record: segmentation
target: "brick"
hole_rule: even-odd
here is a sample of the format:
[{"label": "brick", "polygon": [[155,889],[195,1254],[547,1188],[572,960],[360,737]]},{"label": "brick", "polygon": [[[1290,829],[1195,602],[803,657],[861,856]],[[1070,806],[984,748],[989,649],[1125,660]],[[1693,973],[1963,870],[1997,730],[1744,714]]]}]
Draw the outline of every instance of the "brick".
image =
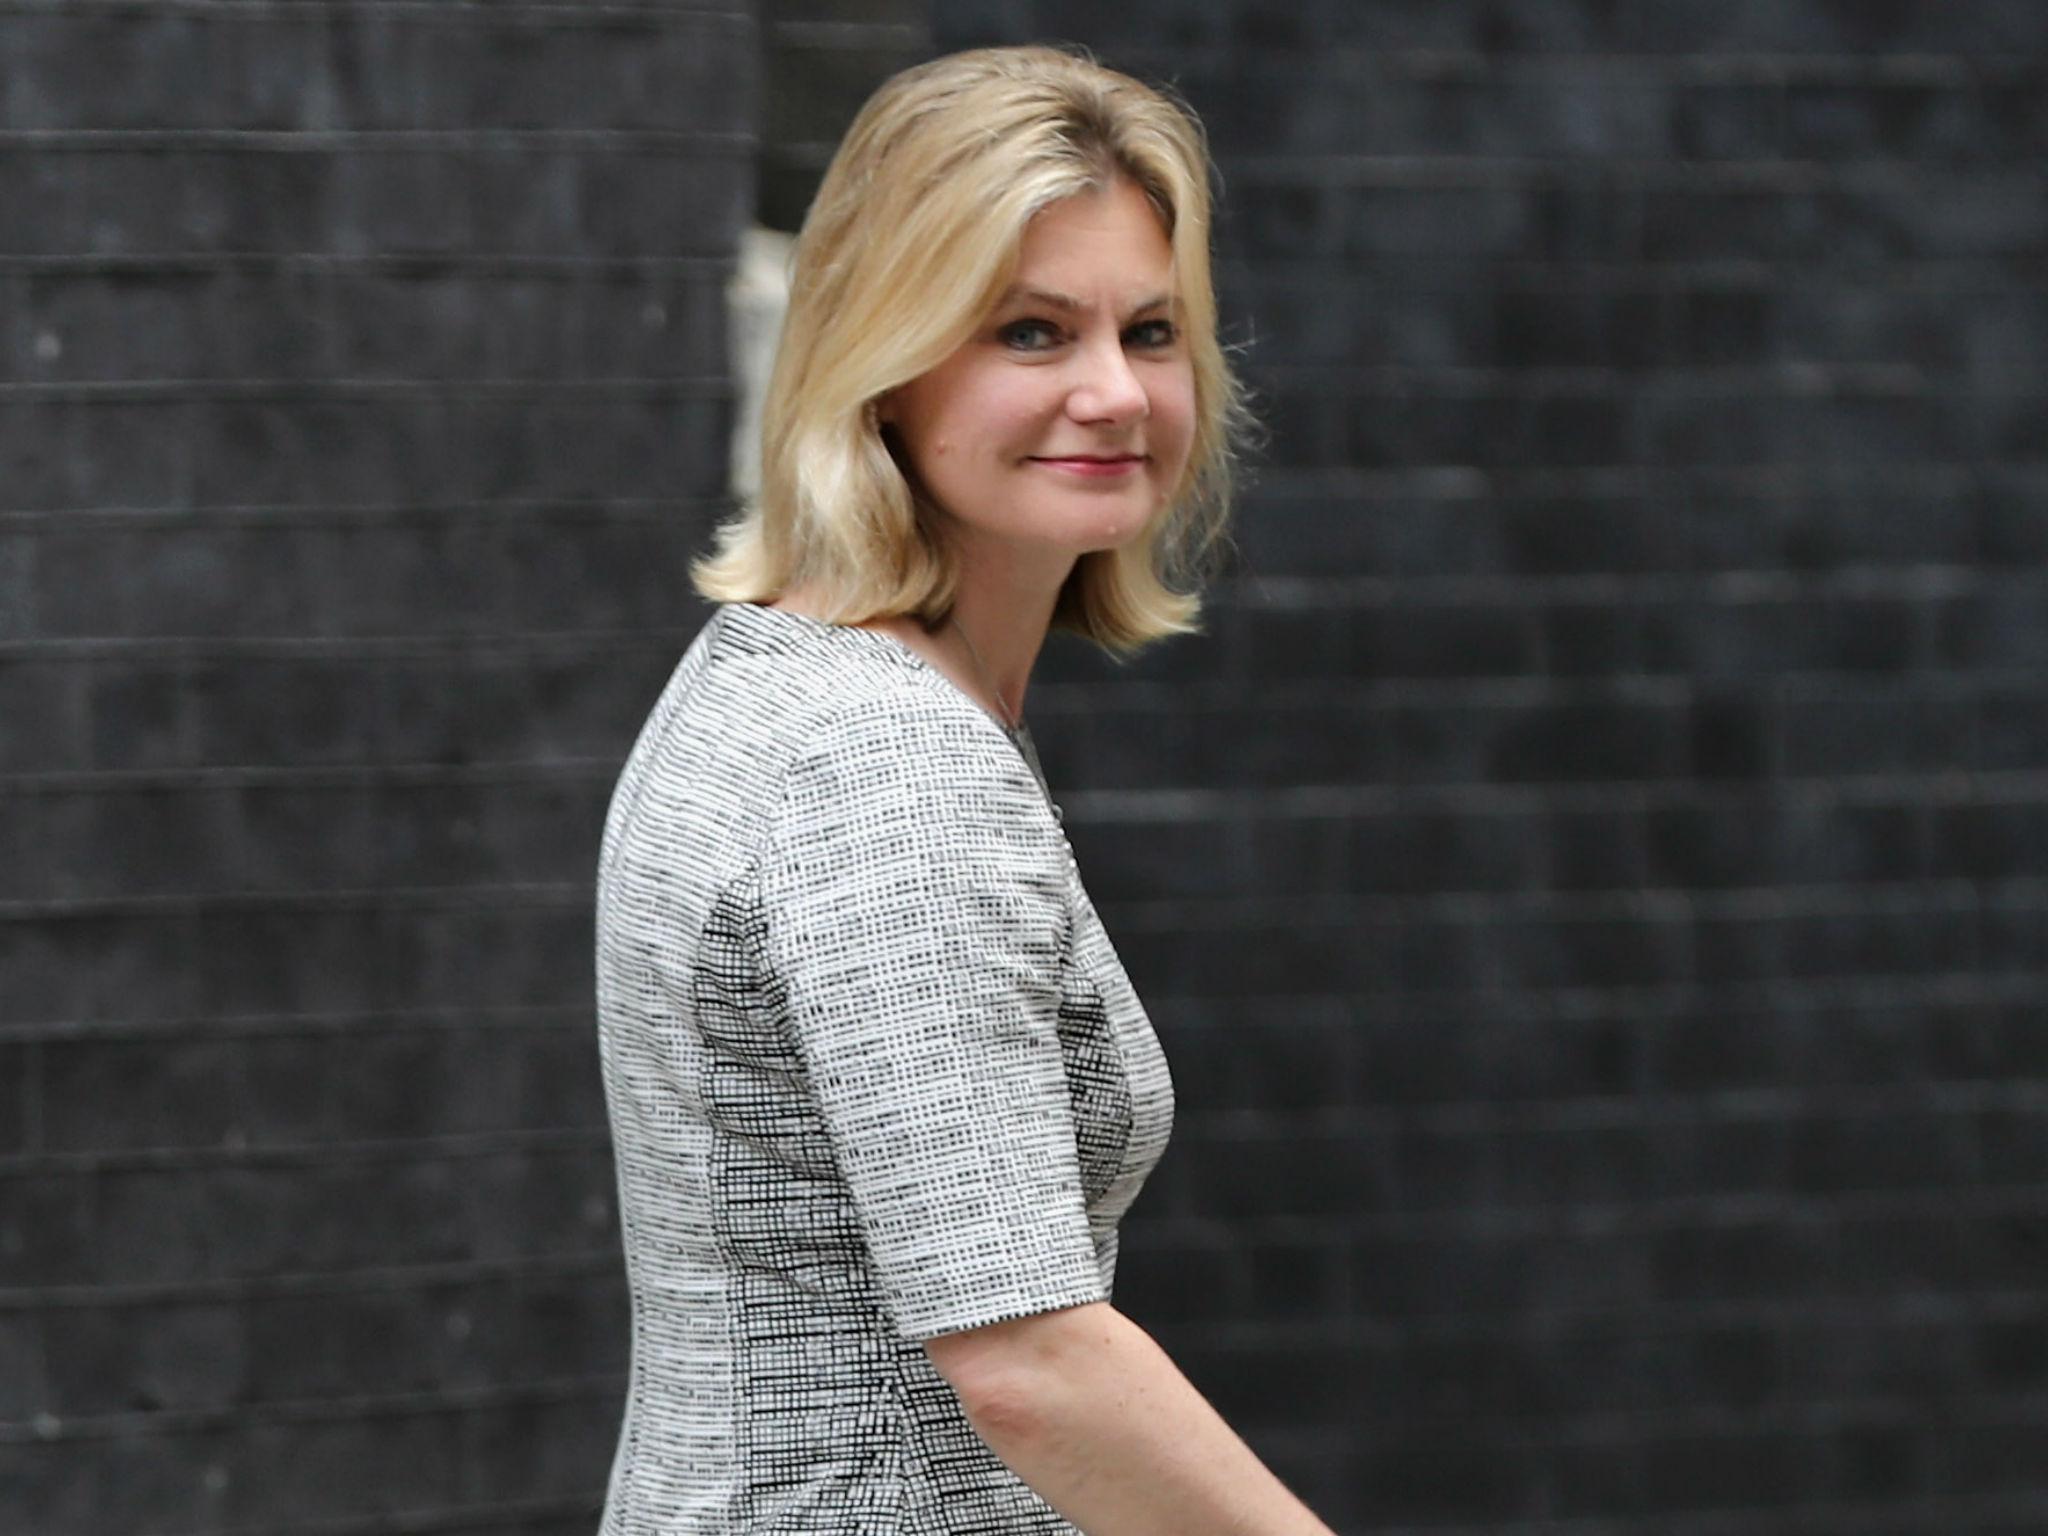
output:
[{"label": "brick", "polygon": [[47,1346],[49,1391],[43,1410],[63,1417],[228,1407],[244,1399],[250,1365],[240,1309],[224,1304],[177,1304],[147,1308],[56,1308],[45,1314],[43,1326]]},{"label": "brick", "polygon": [[629,1363],[631,1321],[623,1268],[614,1276],[579,1275],[569,1280],[532,1279],[471,1289],[432,1311],[437,1339],[429,1354],[438,1380],[460,1386],[485,1387],[508,1378],[540,1380],[589,1377],[615,1371],[623,1377]]},{"label": "brick", "polygon": [[247,1341],[241,1393],[249,1402],[284,1401],[444,1390],[452,1384],[439,1367],[445,1329],[443,1313],[428,1297],[404,1289],[356,1293],[271,1294],[254,1296],[238,1309]]},{"label": "brick", "polygon": [[[1148,746],[1147,757],[1155,761],[1199,763],[1207,781],[1237,788],[1288,783],[1348,783],[1370,773],[1375,754],[1368,734],[1341,722],[1356,720],[1362,711],[1355,705],[1348,709],[1334,702],[1322,709],[1255,709],[1233,712],[1234,731],[1213,733],[1203,742],[1200,756],[1178,757],[1165,747],[1176,727],[1169,721],[1160,722],[1165,732],[1155,734]],[[1091,742],[1101,742],[1101,733],[1091,733]]]},{"label": "brick", "polygon": [[1498,923],[1488,934],[1504,984],[1512,989],[1534,991],[1655,985],[1660,980],[1684,978],[1691,974],[1691,937],[1683,923],[1657,918],[1558,917]]},{"label": "brick", "polygon": [[1038,35],[1033,19],[1034,0],[950,0],[946,5],[930,7],[935,47],[946,50],[1011,43],[1018,38]]},{"label": "brick", "polygon": [[1475,891],[1503,893],[1537,889],[1543,880],[1546,846],[1541,827],[1530,818],[1403,809],[1384,814],[1358,817],[1348,832],[1346,856],[1353,891],[1413,895]]},{"label": "brick", "polygon": [[1977,964],[1980,946],[1976,914],[1931,906],[1924,908],[1873,908],[1785,918],[1786,951],[1792,974],[1803,976],[1844,976],[1931,975],[1971,971]]},{"label": "brick", "polygon": [[1307,925],[1297,921],[1244,921],[1223,946],[1212,931],[1145,931],[1120,921],[1113,911],[1105,914],[1121,955],[1143,995],[1150,991],[1190,992],[1225,999],[1370,988],[1377,992],[1471,988],[1487,976],[1491,961],[1474,927],[1449,919],[1430,918]]},{"label": "brick", "polygon": [[1706,781],[1758,779],[1779,769],[1783,747],[1778,712],[1766,701],[1745,695],[1741,689],[1725,686],[1697,690],[1687,722],[1687,767],[1693,775]]},{"label": "brick", "polygon": [[1640,1078],[1645,1049],[1644,1030],[1636,1021],[1596,1016],[1568,1024],[1497,1018],[1494,1006],[1474,1001],[1441,1017],[1353,1026],[1363,1037],[1358,1046],[1359,1102],[1374,1104],[1453,1104],[1463,1101],[1535,1102],[1603,1097],[1630,1091]]},{"label": "brick", "polygon": [[466,499],[521,498],[600,500],[658,488],[667,496],[714,495],[722,488],[731,409],[728,400],[695,398],[660,389],[627,389],[470,400],[463,406],[461,424],[476,457],[462,467],[471,478],[460,487]]},{"label": "brick", "polygon": [[1242,840],[1225,821],[1205,818],[1201,820],[1073,825],[1068,834],[1093,896],[1100,901],[1182,897],[1199,894],[1244,894]]},{"label": "brick", "polygon": [[[465,1441],[466,1416],[441,1412],[300,1421],[257,1421],[235,1434],[231,1474],[216,1507],[221,1526],[273,1524],[295,1518],[294,1511],[317,1507],[338,1516],[392,1517],[407,1509],[444,1508],[454,1503]],[[364,1467],[377,1467],[378,1477],[364,1478]]]},{"label": "brick", "polygon": [[1497,737],[1507,734],[1518,715],[1506,706],[1448,702],[1438,703],[1395,703],[1380,710],[1373,737],[1383,766],[1371,773],[1371,764],[1361,764],[1361,774],[1402,784],[1468,783],[1487,780],[1490,751]]},{"label": "brick", "polygon": [[37,1045],[25,1042],[0,1046],[0,1155],[33,1149],[40,1142],[42,1132],[40,1115],[43,1088],[40,1058]]},{"label": "brick", "polygon": [[[179,734],[190,745],[179,748],[176,759],[219,765],[320,765],[375,760],[381,725],[377,675],[349,658],[248,657],[195,662],[177,676],[177,692],[182,705]],[[173,757],[161,748],[144,756],[130,747],[124,765]]]},{"label": "brick", "polygon": [[729,130],[754,110],[754,80],[743,48],[744,34],[730,13],[671,11],[657,18],[614,17],[567,29],[552,17],[468,28],[468,37],[445,25],[419,28],[423,80],[453,82],[458,89],[416,91],[406,104],[414,117],[425,114],[434,125],[670,131]]},{"label": "brick", "polygon": [[[218,1230],[214,1252],[204,1261],[204,1272],[220,1275],[253,1276],[377,1265],[427,1264],[471,1257],[471,1241],[462,1218],[462,1181],[471,1175],[467,1161],[423,1160],[403,1165],[336,1163],[305,1167],[248,1167],[216,1170],[207,1178],[205,1206]],[[359,1218],[348,1223],[306,1224],[301,1215],[308,1201],[323,1202],[318,1208],[352,1210]]]},{"label": "brick", "polygon": [[67,497],[65,461],[61,426],[65,413],[55,402],[0,399],[0,451],[4,451],[11,472],[0,484],[0,512],[45,509],[62,505]]},{"label": "brick", "polygon": [[1704,81],[1684,83],[1673,92],[1670,140],[1678,156],[1696,160],[1776,159],[1786,154],[1786,87],[1780,82]]},{"label": "brick", "polygon": [[1556,705],[1530,710],[1506,726],[1490,752],[1489,777],[1499,782],[1578,782],[1619,778],[1661,779],[1681,770],[1685,722],[1681,710],[1655,701],[1614,700]]},{"label": "brick", "polygon": [[23,796],[0,802],[0,900],[23,900],[47,894],[54,849],[46,802],[35,796]]},{"label": "brick", "polygon": [[1931,863],[1938,873],[1950,877],[1984,880],[2026,879],[2048,862],[2048,806],[2037,802],[1971,804],[1939,808],[1930,812]]},{"label": "brick", "polygon": [[1679,530],[1669,508],[1646,499],[1528,498],[1501,497],[1489,515],[1498,520],[1503,569],[1522,576],[1647,572],[1670,569],[1680,560]]},{"label": "brick", "polygon": [[452,463],[436,446],[455,442],[464,407],[451,400],[433,397],[412,400],[337,390],[302,393],[282,390],[274,394],[213,400],[194,406],[191,417],[194,496],[205,505],[331,506],[337,504],[387,505],[455,498],[468,467]]},{"label": "brick", "polygon": [[1284,668],[1291,676],[1341,679],[1351,675],[1357,656],[1368,648],[1352,639],[1355,632],[1371,633],[1381,627],[1380,616],[1336,604],[1291,608],[1241,608],[1230,614],[1226,638],[1233,668],[1239,675],[1264,676]]},{"label": "brick", "polygon": [[[1967,1121],[1931,1109],[1927,1111],[1858,1116],[1808,1116],[1789,1130],[1789,1187],[1803,1194],[1836,1195],[1846,1192],[1882,1190],[1951,1189],[1972,1179],[1978,1144]],[[1981,1138],[1986,1128],[1981,1120],[1976,1130]]]},{"label": "brick", "polygon": [[1173,1057],[1179,1111],[1195,1123],[1217,1115],[1269,1113],[1286,1116],[1341,1108],[1349,1102],[1351,1043],[1347,1026],[1327,1010],[1303,1009],[1304,1017],[1229,1028],[1178,1031],[1181,1048]]},{"label": "brick", "polygon": [[1789,217],[1784,195],[1772,190],[1703,188],[1693,189],[1651,190],[1642,195],[1641,258],[1650,262],[1719,260],[1772,261],[1787,250]]},{"label": "brick", "polygon": [[46,953],[83,968],[71,989],[56,991],[52,999],[66,1010],[59,1017],[95,1022],[162,1020],[189,1016],[199,999],[193,963],[193,924],[175,909],[161,912],[109,913],[85,912],[42,920],[41,926],[49,941]]},{"label": "brick", "polygon": [[120,129],[145,130],[172,126],[209,126],[218,121],[203,95],[189,89],[189,82],[212,74],[213,30],[200,15],[119,13],[99,14],[16,14],[0,25],[0,126],[38,131]]},{"label": "brick", "polygon": [[1544,820],[1541,839],[1548,857],[1544,883],[1556,890],[1603,890],[1635,888],[1650,884],[1646,834],[1641,813],[1624,805],[1597,811],[1555,810]]},{"label": "brick", "polygon": [[[869,45],[820,47],[801,39],[785,40],[771,31],[766,38],[760,120],[767,154],[788,153],[799,148],[832,146],[876,87],[900,69],[922,61],[923,50],[908,48],[888,34],[876,35]],[[800,206],[789,211],[800,216]]]},{"label": "brick", "polygon": [[25,1492],[18,1505],[29,1528],[62,1536],[98,1531],[143,1528],[156,1519],[194,1521],[206,1518],[201,1480],[192,1476],[193,1440],[151,1437],[13,1444],[0,1453],[0,1476]]},{"label": "brick", "polygon": [[1237,537],[1252,571],[1273,574],[1312,574],[1335,566],[1370,575],[1431,575],[1495,570],[1501,564],[1502,533],[1495,513],[1464,502],[1398,498],[1380,499],[1360,504],[1339,498],[1281,494],[1255,488],[1246,498],[1237,516]]},{"label": "brick", "polygon": [[1300,1427],[1330,1413],[1336,1406],[1340,1381],[1367,1362],[1363,1351],[1348,1342],[1325,1346],[1320,1358],[1311,1358],[1310,1346],[1296,1340],[1277,1341],[1257,1350],[1230,1341],[1178,1340],[1178,1356],[1198,1389],[1216,1393],[1217,1407],[1233,1421],[1246,1424],[1248,1434],[1261,1436]]},{"label": "brick", "polygon": [[1490,345],[1472,348],[1466,356],[1508,367],[1544,368],[1630,366],[1672,355],[1661,347],[1662,331],[1659,296],[1649,291],[1598,292],[1575,289],[1531,289],[1503,291],[1494,298],[1494,326]]},{"label": "brick", "polygon": [[295,607],[299,631],[325,635],[421,634],[481,635],[515,628],[499,578],[498,545],[516,536],[516,522],[434,512],[401,520],[289,527],[277,542],[306,576],[306,587]]},{"label": "brick", "polygon": [[47,1388],[43,1378],[43,1352],[39,1317],[24,1309],[0,1314],[0,1414],[11,1420],[26,1420],[47,1400]]},{"label": "brick", "polygon": [[2016,1074],[2024,1076],[2039,1075],[2042,1056],[2040,1037],[2027,1029],[2023,1019],[2024,1009],[1960,1005],[1928,1012],[1930,1025],[1925,1044],[1926,1072],[1930,1081],[1974,1081]]},{"label": "brick", "polygon": [[[619,1416],[616,1405],[606,1399],[594,1403],[580,1398],[561,1402],[511,1403],[476,1416],[466,1439],[475,1449],[467,1479],[476,1492],[495,1498],[550,1500],[587,1496],[601,1484],[616,1444]],[[479,1474],[490,1479],[488,1485],[480,1485]]]},{"label": "brick", "polygon": [[590,878],[610,787],[595,780],[576,785],[414,784],[389,786],[374,797],[374,811],[361,825],[377,829],[372,855],[376,869],[407,882],[451,884]]},{"label": "brick", "polygon": [[1361,1133],[1327,1136],[1292,1129],[1286,1136],[1209,1138],[1191,1142],[1188,1151],[1200,1166],[1196,1179],[1204,1192],[1205,1209],[1220,1218],[1336,1217],[1382,1197],[1387,1185],[1391,1150],[1384,1137]]},{"label": "brick", "polygon": [[126,379],[190,379],[220,374],[222,328],[209,325],[205,300],[211,281],[204,273],[155,271],[61,272],[31,275],[17,281],[18,369],[21,375],[45,381],[108,381]]},{"label": "brick", "polygon": [[1772,831],[1778,877],[1791,884],[1847,884],[1903,882],[1927,878],[1931,874],[1929,813],[1917,806],[1830,805],[1800,800],[1779,802],[1774,808]]},{"label": "brick", "polygon": [[1974,701],[1960,695],[1875,692],[1859,695],[1845,692],[1802,697],[1783,711],[1779,725],[1783,770],[1796,776],[1847,773],[1938,771],[1970,762]]},{"label": "brick", "polygon": [[587,952],[591,921],[587,898],[566,898],[564,907],[501,910],[490,907],[423,911],[394,922],[387,944],[390,972],[385,984],[397,993],[427,1006],[585,1006],[592,983]]},{"label": "brick", "polygon": [[[1214,1318],[1218,1305],[1235,1301],[1245,1293],[1248,1258],[1240,1245],[1190,1234],[1170,1236],[1139,1219],[1135,1208],[1121,1231],[1117,1276],[1118,1293],[1143,1296],[1145,1326],[1163,1339],[1186,1327],[1205,1325]],[[1152,1205],[1149,1180],[1145,1204]]]},{"label": "brick", "polygon": [[1458,255],[1511,256],[1530,249],[1536,212],[1532,193],[1526,188],[1504,185],[1483,187],[1347,187],[1335,209],[1338,254],[1364,257]]},{"label": "brick", "polygon": [[704,255],[729,257],[732,231],[741,226],[751,206],[751,181],[746,160],[737,151],[720,150],[626,159],[622,157],[589,160],[580,175],[580,214],[576,253],[599,257]]},{"label": "brick", "polygon": [[1657,886],[1698,889],[1774,884],[1783,866],[1775,828],[1779,801],[1765,793],[1741,793],[1652,806],[1645,813],[1649,882]]},{"label": "brick", "polygon": [[[581,370],[595,377],[699,377],[723,371],[727,345],[727,322],[722,275],[711,271],[650,269],[630,276],[578,282],[569,311],[576,317]],[[562,306],[562,295],[554,293],[544,302]]]},{"label": "brick", "polygon": [[2006,1392],[2038,1391],[2048,1380],[2048,1321],[2037,1312],[2019,1319],[1983,1321],[1970,1330],[1971,1362],[1980,1374],[1979,1378],[1995,1390]]},{"label": "brick", "polygon": [[[537,657],[515,663],[491,654],[389,661],[374,673],[349,673],[353,685],[362,688],[369,735],[344,734],[333,743],[336,755],[362,757],[364,740],[373,742],[386,760],[406,762],[459,762],[599,756],[622,760],[637,728],[681,654],[681,644],[606,656]],[[280,668],[280,676],[314,669]]]},{"label": "brick", "polygon": [[2032,179],[2002,163],[1994,166],[1949,168],[1938,176],[1895,168],[1846,185],[1838,191],[1816,195],[1794,227],[1794,248],[1804,254],[1818,254],[1817,245],[1830,237],[1851,242],[1848,248],[1882,256],[1995,258],[2039,254],[2048,235],[2048,194]]},{"label": "brick", "polygon": [[1513,677],[1534,672],[1538,644],[1536,626],[1528,609],[1518,604],[1446,603],[1406,603],[1357,615],[1352,628],[1351,674],[1386,678]]},{"label": "brick", "polygon": [[46,1149],[59,1152],[218,1146],[239,1130],[245,1093],[240,1074],[240,1054],[231,1040],[191,1040],[168,1044],[151,1040],[82,1038],[43,1044],[43,1138]]}]

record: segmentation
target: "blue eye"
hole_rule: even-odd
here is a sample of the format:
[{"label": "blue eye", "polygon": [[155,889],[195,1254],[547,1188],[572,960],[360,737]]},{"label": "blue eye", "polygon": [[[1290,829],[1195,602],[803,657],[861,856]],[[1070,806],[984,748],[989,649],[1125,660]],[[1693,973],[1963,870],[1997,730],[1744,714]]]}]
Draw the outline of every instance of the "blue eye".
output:
[{"label": "blue eye", "polygon": [[1057,328],[1048,322],[1036,318],[1011,322],[1000,328],[997,335],[1002,344],[1013,349],[1026,351],[1041,350],[1057,343],[1059,336]]},{"label": "blue eye", "polygon": [[1148,348],[1159,348],[1170,347],[1178,338],[1178,329],[1172,321],[1162,319],[1144,322],[1131,328],[1127,335],[1135,345]]}]

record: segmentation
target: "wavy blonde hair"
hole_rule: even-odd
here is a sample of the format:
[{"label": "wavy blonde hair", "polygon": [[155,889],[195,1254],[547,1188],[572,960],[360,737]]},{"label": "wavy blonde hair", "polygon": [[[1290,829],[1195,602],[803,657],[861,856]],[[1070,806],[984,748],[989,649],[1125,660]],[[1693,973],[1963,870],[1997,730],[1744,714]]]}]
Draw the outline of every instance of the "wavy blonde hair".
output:
[{"label": "wavy blonde hair", "polygon": [[1210,165],[1203,132],[1190,111],[1162,93],[1079,54],[1047,47],[978,49],[933,60],[893,76],[862,108],[831,163],[793,250],[790,300],[763,408],[760,491],[755,502],[717,531],[717,550],[693,563],[695,587],[713,601],[770,602],[797,584],[817,589],[832,623],[913,614],[930,627],[950,611],[957,578],[951,557],[881,434],[876,401],[935,367],[966,341],[1014,277],[1026,225],[1050,204],[1127,179],[1147,195],[1169,240],[1194,386],[1195,423],[1188,463],[1165,507],[1138,536],[1119,548],[1082,553],[1059,595],[1051,623],[1118,654],[1200,626],[1197,587],[1227,521],[1234,447],[1250,418],[1219,339],[1210,257]]}]

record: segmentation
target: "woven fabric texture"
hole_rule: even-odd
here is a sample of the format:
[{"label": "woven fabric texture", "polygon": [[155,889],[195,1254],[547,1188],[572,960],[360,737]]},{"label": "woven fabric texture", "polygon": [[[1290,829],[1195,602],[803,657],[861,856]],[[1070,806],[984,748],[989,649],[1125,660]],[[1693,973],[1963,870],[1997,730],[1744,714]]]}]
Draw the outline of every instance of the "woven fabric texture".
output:
[{"label": "woven fabric texture", "polygon": [[721,606],[676,667],[623,768],[606,820],[597,883],[597,1010],[634,1319],[631,1382],[607,1496],[602,1536],[737,1532],[1064,1532],[1072,1530],[975,1436],[921,1342],[944,1333],[1111,1297],[1119,1222],[1167,1144],[1173,1091],[1159,1043],[1091,904],[1030,750],[920,657],[887,635],[751,605]]}]

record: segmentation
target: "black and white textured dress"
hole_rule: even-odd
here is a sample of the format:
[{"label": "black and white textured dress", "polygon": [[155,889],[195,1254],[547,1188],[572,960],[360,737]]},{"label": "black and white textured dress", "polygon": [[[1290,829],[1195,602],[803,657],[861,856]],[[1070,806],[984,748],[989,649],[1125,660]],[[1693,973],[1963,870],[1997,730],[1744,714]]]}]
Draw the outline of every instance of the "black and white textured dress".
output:
[{"label": "black and white textured dress", "polygon": [[596,970],[602,1067],[614,1141],[633,1330],[630,1382],[601,1536],[1073,1532],[974,1433],[920,1341],[951,1331],[1111,1297],[1119,1221],[1165,1148],[1173,1119],[1173,1087],[1156,1037],[1084,889],[1024,731],[1013,736],[938,671],[889,635],[749,604],[722,605],[679,661],[622,771],[605,824],[597,881]]}]

